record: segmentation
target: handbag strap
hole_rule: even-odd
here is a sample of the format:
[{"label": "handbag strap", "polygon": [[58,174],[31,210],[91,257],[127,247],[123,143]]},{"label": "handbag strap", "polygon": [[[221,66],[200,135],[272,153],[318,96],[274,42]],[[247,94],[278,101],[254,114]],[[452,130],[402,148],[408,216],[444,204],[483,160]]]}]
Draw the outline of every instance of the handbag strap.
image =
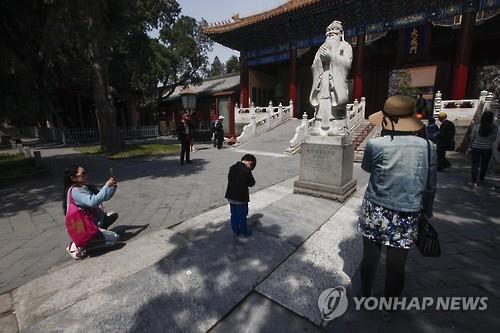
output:
[{"label": "handbag strap", "polygon": [[87,213],[88,213],[88,208],[86,207],[82,207],[76,204],[73,197],[72,190],[73,190],[75,186],[71,186],[68,190],[67,199],[68,206],[70,204],[74,204],[77,208]]},{"label": "handbag strap", "polygon": [[427,160],[428,162],[427,171],[426,190],[430,190],[430,177],[431,159],[431,150],[430,143],[428,139],[426,139],[427,145]]},{"label": "handbag strap", "polygon": [[[430,176],[431,156],[431,150],[430,143],[428,139],[425,139],[427,144],[427,159],[428,163],[427,170],[427,174],[426,185],[425,190],[426,192],[430,190]],[[423,227],[426,228],[429,223],[428,219],[425,217],[425,213],[423,212],[424,204],[424,197],[422,197],[421,212],[421,216],[423,219]]]},{"label": "handbag strap", "polygon": [[67,203],[70,204],[72,203],[75,204],[72,193],[72,191],[74,187],[75,186],[71,186],[68,190],[67,195]]}]

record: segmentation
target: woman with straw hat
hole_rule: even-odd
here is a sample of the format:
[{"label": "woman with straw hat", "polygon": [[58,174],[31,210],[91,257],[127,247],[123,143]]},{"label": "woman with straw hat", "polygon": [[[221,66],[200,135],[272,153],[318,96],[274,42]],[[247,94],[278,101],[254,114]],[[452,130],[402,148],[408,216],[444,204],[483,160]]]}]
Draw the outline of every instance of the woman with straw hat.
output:
[{"label": "woman with straw hat", "polygon": [[[416,135],[424,129],[424,124],[415,117],[415,103],[412,98],[400,95],[388,97],[382,110],[368,117],[372,124],[382,127],[381,137],[370,139],[365,149],[361,168],[371,174],[362,205],[358,227],[363,236],[363,257],[361,267],[362,291],[365,297],[371,296],[376,271],[382,248],[386,248],[386,274],[385,297],[399,297],[403,289],[405,276],[405,264],[408,250],[414,246],[418,232],[418,222],[421,212],[423,193],[426,187],[429,167],[430,169],[430,189],[435,192],[436,176],[436,145]],[[429,218],[432,214],[432,201],[428,211],[424,212]],[[385,319],[390,319],[390,313],[385,313]],[[427,158],[429,150],[431,158]]]}]

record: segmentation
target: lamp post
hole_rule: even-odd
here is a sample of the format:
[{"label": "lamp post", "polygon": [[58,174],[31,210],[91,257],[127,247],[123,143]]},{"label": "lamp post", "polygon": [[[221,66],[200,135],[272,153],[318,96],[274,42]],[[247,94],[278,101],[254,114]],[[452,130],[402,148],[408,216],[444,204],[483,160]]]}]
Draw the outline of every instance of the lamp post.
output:
[{"label": "lamp post", "polygon": [[189,114],[192,114],[192,112],[196,107],[196,93],[188,87],[187,87],[183,89],[182,90],[180,94],[183,107]]}]

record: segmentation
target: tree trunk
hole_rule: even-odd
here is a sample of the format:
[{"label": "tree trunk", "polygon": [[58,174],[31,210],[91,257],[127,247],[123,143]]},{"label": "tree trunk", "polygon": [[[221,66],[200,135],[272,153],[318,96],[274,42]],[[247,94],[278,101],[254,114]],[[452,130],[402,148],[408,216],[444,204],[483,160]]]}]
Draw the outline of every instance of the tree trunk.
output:
[{"label": "tree trunk", "polygon": [[108,154],[116,153],[120,148],[120,143],[119,132],[116,123],[116,111],[110,91],[107,66],[107,52],[103,49],[105,44],[103,34],[104,27],[102,13],[102,8],[99,8],[100,1],[92,1],[90,13],[89,29],[92,33],[93,39],[90,44],[92,56],[92,64],[91,68],[92,78],[92,85],[98,125],[101,149]]}]

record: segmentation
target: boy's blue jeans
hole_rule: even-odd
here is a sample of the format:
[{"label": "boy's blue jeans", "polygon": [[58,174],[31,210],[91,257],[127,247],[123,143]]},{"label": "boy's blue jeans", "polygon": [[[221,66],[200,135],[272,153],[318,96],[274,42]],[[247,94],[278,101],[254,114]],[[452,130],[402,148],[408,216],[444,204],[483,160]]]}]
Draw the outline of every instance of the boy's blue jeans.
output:
[{"label": "boy's blue jeans", "polygon": [[234,235],[238,236],[247,234],[247,221],[248,207],[248,203],[242,204],[234,204],[230,203],[231,220],[231,224],[232,230]]}]

